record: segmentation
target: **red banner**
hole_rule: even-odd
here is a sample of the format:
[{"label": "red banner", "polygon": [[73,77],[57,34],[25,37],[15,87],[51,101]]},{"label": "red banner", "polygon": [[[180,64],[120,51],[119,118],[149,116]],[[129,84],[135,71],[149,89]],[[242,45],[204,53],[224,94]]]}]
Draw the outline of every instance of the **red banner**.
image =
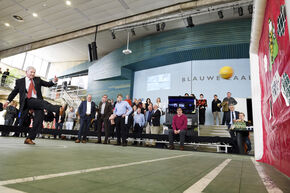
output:
[{"label": "red banner", "polygon": [[272,165],[290,177],[290,105],[289,107],[290,99],[290,63],[289,59],[290,55],[289,42],[289,36],[286,13],[285,0],[268,0],[265,12],[263,27],[259,45],[259,72],[261,88],[261,105],[263,129],[263,140],[264,152],[261,161]]}]

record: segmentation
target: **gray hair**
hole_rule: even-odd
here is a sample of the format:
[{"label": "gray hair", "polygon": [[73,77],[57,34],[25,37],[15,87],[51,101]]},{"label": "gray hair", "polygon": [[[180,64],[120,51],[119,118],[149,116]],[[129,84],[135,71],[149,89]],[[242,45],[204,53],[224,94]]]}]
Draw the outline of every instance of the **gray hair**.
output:
[{"label": "gray hair", "polygon": [[26,72],[32,69],[34,69],[36,72],[36,70],[33,66],[29,66],[26,68]]}]

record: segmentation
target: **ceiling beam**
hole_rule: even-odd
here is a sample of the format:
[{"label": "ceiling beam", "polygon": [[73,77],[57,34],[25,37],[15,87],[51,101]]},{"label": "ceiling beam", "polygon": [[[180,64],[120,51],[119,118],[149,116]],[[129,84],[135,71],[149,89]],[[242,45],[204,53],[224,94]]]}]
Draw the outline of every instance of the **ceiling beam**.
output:
[{"label": "ceiling beam", "polygon": [[[226,3],[238,1],[240,0],[194,0],[189,2],[181,3],[171,6],[155,10],[140,14],[121,19],[98,25],[98,31],[103,31],[111,29],[118,26],[145,20],[163,15],[172,13],[185,11],[191,9],[195,9],[200,7],[211,6]],[[0,59],[21,53],[48,46],[66,41],[74,39],[95,33],[96,29],[96,25],[91,27],[85,28],[64,34],[45,39],[29,43],[0,51]]]}]

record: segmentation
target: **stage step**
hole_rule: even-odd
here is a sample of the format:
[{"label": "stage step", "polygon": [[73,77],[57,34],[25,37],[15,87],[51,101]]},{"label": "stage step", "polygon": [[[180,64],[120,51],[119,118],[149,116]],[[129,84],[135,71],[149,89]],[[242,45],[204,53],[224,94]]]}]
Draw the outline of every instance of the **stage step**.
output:
[{"label": "stage step", "polygon": [[199,136],[213,136],[226,137],[230,137],[230,135],[227,129],[227,126],[223,125],[200,125],[199,128]]}]

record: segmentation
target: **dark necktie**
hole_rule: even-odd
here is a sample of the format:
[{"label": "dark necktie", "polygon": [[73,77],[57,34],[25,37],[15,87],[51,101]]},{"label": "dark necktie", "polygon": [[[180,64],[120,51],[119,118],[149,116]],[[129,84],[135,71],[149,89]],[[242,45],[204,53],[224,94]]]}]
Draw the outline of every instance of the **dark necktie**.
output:
[{"label": "dark necktie", "polygon": [[234,112],[232,110],[232,124],[234,120]]}]

